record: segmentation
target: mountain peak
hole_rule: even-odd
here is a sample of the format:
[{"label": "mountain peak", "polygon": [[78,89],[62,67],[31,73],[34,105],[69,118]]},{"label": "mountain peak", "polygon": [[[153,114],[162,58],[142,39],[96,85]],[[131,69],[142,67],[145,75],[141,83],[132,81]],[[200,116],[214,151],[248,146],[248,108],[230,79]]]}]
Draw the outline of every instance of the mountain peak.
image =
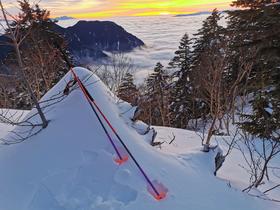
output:
[{"label": "mountain peak", "polygon": [[75,19],[75,18],[68,16],[61,16],[59,17],[53,18],[53,20],[61,21],[66,20],[71,20]]}]

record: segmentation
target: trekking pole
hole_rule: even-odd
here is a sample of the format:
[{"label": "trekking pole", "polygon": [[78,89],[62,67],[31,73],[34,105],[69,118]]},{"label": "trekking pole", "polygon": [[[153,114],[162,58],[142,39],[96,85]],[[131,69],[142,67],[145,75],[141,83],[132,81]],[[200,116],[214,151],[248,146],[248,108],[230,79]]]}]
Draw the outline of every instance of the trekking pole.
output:
[{"label": "trekking pole", "polygon": [[[126,151],[132,159],[133,161],[144,177],[154,193],[152,193],[152,194],[156,200],[161,200],[165,198],[167,192],[165,191],[159,192],[148,176],[144,170],[140,165],[134,156],[130,151],[122,139],[112,125],[108,119],[99,107],[87,89],[82,83],[77,76],[72,67],[73,67],[68,58],[59,46],[58,47],[58,48],[63,56],[71,71],[74,76],[74,78],[77,78],[77,81],[84,94],[88,100],[88,101],[92,103],[91,106],[96,115],[99,120],[100,124],[104,126],[102,126],[106,131],[106,129],[95,109],[96,108],[115,135]],[[109,139],[113,140],[111,138],[111,137]],[[114,144],[112,140],[113,146]]]},{"label": "trekking pole", "polygon": [[148,183],[149,184],[156,195],[155,198],[158,200],[160,200],[164,198],[166,196],[162,194],[164,193],[159,193],[159,192],[154,185],[138,162],[135,158],[133,154],[130,151],[124,142],[113,127],[107,118],[96,103],[95,101],[89,93],[87,89],[85,88],[83,84],[80,85],[84,87],[83,88],[85,92],[91,100],[95,107],[98,111],[109,126],[116,136],[131,158],[145,178]]},{"label": "trekking pole", "polygon": [[163,199],[166,195],[166,194],[162,192],[162,193],[159,192],[154,185],[147,175],[143,168],[140,165],[134,156],[130,151],[122,139],[112,125],[104,114],[94,100],[92,102],[97,109],[101,115],[113,132],[118,139],[129,155],[132,159],[135,164],[142,174],[152,189],[154,191],[155,195],[154,197],[158,200],[159,200]]},{"label": "trekking pole", "polygon": [[77,81],[80,88],[84,94],[88,101],[98,120],[107,136],[114,149],[118,156],[118,159],[114,159],[116,160],[114,161],[120,165],[128,160],[128,156],[122,156],[118,150],[114,142],[106,128],[99,116],[97,112],[91,102],[92,102],[93,98],[89,95],[87,90],[83,84],[77,76],[75,72],[74,72],[72,68],[71,67],[71,71],[76,81]]},{"label": "trekking pole", "polygon": [[98,120],[111,144],[113,147],[118,157],[118,158],[114,159],[116,160],[114,161],[120,165],[128,160],[128,156],[122,156],[117,148],[108,131],[106,128],[97,112],[92,103],[93,99],[87,90],[85,86],[84,86],[79,78],[73,70],[73,66],[59,45],[57,45],[57,47],[60,51],[65,61],[69,67],[74,79],[78,84],[79,88],[82,90],[83,94],[87,100],[90,106]]}]

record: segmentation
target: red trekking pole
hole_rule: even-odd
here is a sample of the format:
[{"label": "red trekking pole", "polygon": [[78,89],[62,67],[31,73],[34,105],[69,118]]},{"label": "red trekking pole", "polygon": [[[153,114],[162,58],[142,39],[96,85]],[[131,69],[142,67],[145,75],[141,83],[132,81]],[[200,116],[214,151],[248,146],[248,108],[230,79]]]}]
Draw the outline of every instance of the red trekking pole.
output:
[{"label": "red trekking pole", "polygon": [[156,200],[161,200],[165,198],[168,191],[163,185],[155,181],[153,182],[150,180],[148,176],[144,170],[140,165],[128,148],[124,142],[105,115],[96,103],[95,101],[87,89],[80,80],[72,68],[73,67],[68,58],[62,50],[58,44],[57,46],[64,58],[64,59],[70,68],[75,80],[77,81],[79,86],[86,98],[95,114],[99,121],[103,129],[114,148],[119,157],[119,159],[114,161],[120,164],[121,164],[129,159],[126,155],[123,159],[119,152],[112,139],[103,123],[98,114],[96,110],[96,108],[106,122],[127,152],[148,183],[148,190]]},{"label": "red trekking pole", "polygon": [[72,68],[70,69],[74,77],[75,81],[77,81],[78,84],[84,95],[89,103],[97,118],[111,144],[113,147],[118,157],[118,158],[114,159],[116,160],[114,161],[120,165],[127,161],[128,160],[128,156],[126,154],[125,156],[121,155],[121,154],[115,144],[106,128],[103,123],[95,109],[92,104],[92,101],[93,99],[89,94],[87,90],[76,74],[73,70]]}]

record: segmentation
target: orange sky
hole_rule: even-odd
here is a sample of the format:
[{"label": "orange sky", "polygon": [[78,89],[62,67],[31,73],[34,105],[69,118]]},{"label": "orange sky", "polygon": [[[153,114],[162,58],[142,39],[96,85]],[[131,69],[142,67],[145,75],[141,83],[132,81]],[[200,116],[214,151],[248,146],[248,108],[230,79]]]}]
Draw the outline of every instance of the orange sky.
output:
[{"label": "orange sky", "polygon": [[[47,9],[51,11],[52,16],[60,16],[64,15],[71,16],[78,18],[98,18],[118,16],[134,16],[157,15],[170,15],[186,13],[192,13],[200,11],[210,11],[215,8],[217,8],[220,10],[228,9],[231,1],[225,0],[40,0],[34,1],[30,0],[30,2],[40,2],[41,7]],[[16,5],[15,0],[3,0],[4,3],[14,10]]]}]

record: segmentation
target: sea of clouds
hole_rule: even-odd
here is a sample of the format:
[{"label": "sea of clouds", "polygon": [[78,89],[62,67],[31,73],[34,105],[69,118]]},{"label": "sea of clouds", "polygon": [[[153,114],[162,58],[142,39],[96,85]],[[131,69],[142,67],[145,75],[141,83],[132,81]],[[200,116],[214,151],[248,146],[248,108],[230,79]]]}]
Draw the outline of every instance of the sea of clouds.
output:
[{"label": "sea of clouds", "polygon": [[[198,29],[202,26],[202,22],[207,18],[207,15],[201,15],[199,16],[190,16],[182,17],[164,16],[142,17],[119,17],[101,20],[108,20],[113,21],[122,26],[126,30],[141,39],[145,44],[145,46],[135,50],[126,54],[131,59],[137,70],[135,73],[136,82],[140,84],[153,69],[157,62],[161,62],[163,65],[167,65],[172,58],[174,57],[174,53],[178,47],[180,39],[187,32],[192,39],[193,34],[197,33]],[[57,23],[63,27],[67,27],[75,24],[79,20],[67,20],[65,21],[61,21]]]},{"label": "sea of clouds", "polygon": [[[173,57],[175,52],[179,45],[179,42],[185,33],[189,34],[190,38],[201,28],[203,20],[205,20],[208,15],[201,15],[197,16],[184,16],[182,17],[166,16],[132,17],[117,17],[100,20],[110,20],[122,26],[127,31],[141,39],[145,44],[145,46],[125,54],[129,57],[135,66],[136,70],[135,74],[136,82],[141,83],[153,69],[158,61],[159,62],[166,66]],[[63,27],[67,27],[75,24],[80,20],[74,19],[66,20],[60,21],[57,23]]]}]

